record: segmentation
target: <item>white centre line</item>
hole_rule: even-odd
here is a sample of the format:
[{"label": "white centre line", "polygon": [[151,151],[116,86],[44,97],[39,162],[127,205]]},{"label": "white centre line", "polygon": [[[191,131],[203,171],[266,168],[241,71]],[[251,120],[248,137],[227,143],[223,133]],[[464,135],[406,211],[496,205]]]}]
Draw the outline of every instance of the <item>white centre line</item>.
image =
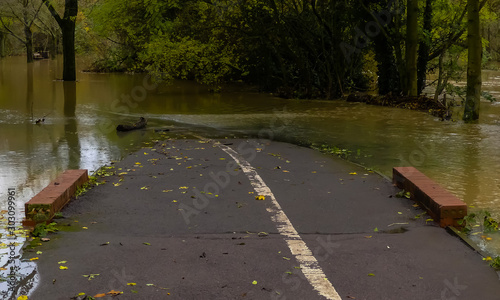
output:
[{"label": "white centre line", "polygon": [[341,300],[341,298],[331,283],[326,277],[317,260],[300,236],[284,212],[270,189],[252,166],[241,155],[231,148],[216,142],[215,144],[233,158],[239,165],[245,174],[249,179],[251,184],[258,195],[263,195],[271,199],[273,207],[266,209],[272,214],[271,218],[276,224],[278,231],[283,237],[292,253],[300,264],[300,268],[308,281],[316,291],[327,299],[336,300]]}]

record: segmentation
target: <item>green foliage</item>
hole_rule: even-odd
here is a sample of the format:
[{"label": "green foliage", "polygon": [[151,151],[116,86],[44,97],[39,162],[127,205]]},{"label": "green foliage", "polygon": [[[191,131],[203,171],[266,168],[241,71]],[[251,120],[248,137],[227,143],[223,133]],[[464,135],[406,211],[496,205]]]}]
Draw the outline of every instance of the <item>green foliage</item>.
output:
[{"label": "green foliage", "polygon": [[461,220],[458,221],[458,224],[462,226],[462,231],[467,234],[473,232],[474,228],[478,228],[479,232],[483,233],[487,233],[494,232],[498,231],[498,222],[491,217],[491,213],[485,210],[481,210],[475,213],[471,213],[466,216]]},{"label": "green foliage", "polygon": [[346,159],[351,156],[352,153],[353,152],[347,149],[343,149],[336,146],[331,146],[323,144],[321,145],[315,144],[311,144],[311,148],[319,151],[323,153],[335,155],[341,158]]},{"label": "green foliage", "polygon": [[263,0],[221,0],[215,1],[183,0],[109,0],[98,2],[82,14],[84,23],[80,28],[82,50],[96,55],[92,69],[99,71],[113,71],[125,69],[131,71],[147,71],[166,81],[179,78],[192,79],[212,86],[217,91],[223,82],[242,80],[258,84],[265,90],[274,91],[285,97],[303,98],[318,97],[332,98],[341,96],[345,89],[365,88],[370,84],[362,70],[363,58],[355,59],[348,65],[339,46],[342,41],[351,39],[359,19],[352,13],[346,13],[353,9],[349,2],[336,1],[306,2]]},{"label": "green foliage", "polygon": [[494,268],[494,269],[498,271],[499,269],[500,271],[500,256],[495,256],[497,257],[493,258],[491,264],[490,262],[490,266]]},{"label": "green foliage", "polygon": [[58,224],[54,222],[48,224],[42,223],[40,223],[36,225],[32,233],[33,236],[36,237],[43,237],[47,235],[48,233],[52,233],[58,231],[58,230],[55,226]]},{"label": "green foliage", "polygon": [[396,197],[401,198],[405,198],[410,199],[411,197],[411,193],[404,190],[401,191],[396,194]]}]

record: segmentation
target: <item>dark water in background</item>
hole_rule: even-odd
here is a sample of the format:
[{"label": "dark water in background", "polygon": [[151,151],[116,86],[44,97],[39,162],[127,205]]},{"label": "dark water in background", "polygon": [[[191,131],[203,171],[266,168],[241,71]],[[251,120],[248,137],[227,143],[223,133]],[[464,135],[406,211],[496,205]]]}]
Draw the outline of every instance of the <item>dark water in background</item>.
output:
[{"label": "dark water in background", "polygon": [[[209,137],[252,136],[267,127],[276,139],[300,143],[315,143],[341,147],[352,151],[350,159],[390,176],[392,167],[413,165],[443,185],[475,209],[486,208],[500,220],[500,178],[497,173],[500,166],[500,104],[482,103],[480,124],[467,125],[460,122],[442,122],[427,113],[335,101],[322,101],[286,100],[232,86],[222,94],[210,94],[205,87],[189,82],[176,82],[171,85],[155,85],[142,74],[99,74],[77,73],[78,83],[65,83],[55,80],[61,76],[62,60],[44,60],[35,62],[32,69],[28,69],[23,57],[0,59],[0,210],[7,210],[7,188],[15,188],[17,203],[15,209],[18,222],[24,215],[24,203],[37,193],[65,169],[84,168],[92,171],[109,162],[118,159],[149,141],[166,137],[156,133],[153,129],[170,128],[169,136],[183,136],[192,132]],[[141,115],[149,119],[148,130],[119,134],[114,129],[119,123],[136,121]],[[484,88],[500,98],[500,72],[488,71],[483,74]],[[34,271],[34,262],[19,263],[23,279]],[[500,254],[500,236],[482,246]],[[0,267],[8,264],[7,248],[0,243]],[[45,117],[43,125],[35,125],[34,120]],[[18,237],[20,244],[16,246],[17,253],[25,239]],[[5,277],[7,271],[0,270],[0,275]],[[4,229],[2,242],[7,243]],[[5,287],[5,283],[0,283],[0,291]]]}]

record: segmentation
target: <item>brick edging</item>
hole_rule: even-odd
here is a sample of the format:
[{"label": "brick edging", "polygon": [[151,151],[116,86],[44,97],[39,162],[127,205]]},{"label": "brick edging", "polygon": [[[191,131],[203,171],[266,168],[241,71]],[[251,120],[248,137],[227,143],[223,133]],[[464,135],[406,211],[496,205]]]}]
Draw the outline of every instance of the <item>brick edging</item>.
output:
[{"label": "brick edging", "polygon": [[33,226],[37,223],[50,221],[54,217],[54,213],[58,212],[67,204],[78,188],[89,181],[88,172],[85,168],[78,170],[68,170],[64,172],[30,200],[25,203],[25,220],[23,220],[23,224],[29,226]]},{"label": "brick edging", "polygon": [[426,176],[414,167],[395,167],[393,170],[393,183],[399,188],[403,189],[411,194],[411,199],[419,203],[429,214],[433,219],[439,223],[442,228],[448,226],[461,227],[457,222],[467,215],[467,204],[454,195]]}]

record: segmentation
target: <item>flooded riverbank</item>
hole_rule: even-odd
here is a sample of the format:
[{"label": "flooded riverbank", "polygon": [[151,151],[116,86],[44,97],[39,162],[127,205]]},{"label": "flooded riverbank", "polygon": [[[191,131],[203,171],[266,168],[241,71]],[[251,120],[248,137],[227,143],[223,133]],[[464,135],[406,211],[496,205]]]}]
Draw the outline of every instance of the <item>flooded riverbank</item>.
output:
[{"label": "flooded riverbank", "polygon": [[[18,223],[24,215],[23,205],[65,169],[80,168],[94,170],[113,160],[117,160],[148,142],[169,136],[182,137],[192,132],[209,137],[252,137],[267,128],[274,139],[301,144],[314,144],[345,149],[349,159],[389,176],[393,166],[415,166],[469,204],[472,210],[486,209],[500,220],[500,178],[496,175],[500,164],[500,104],[482,103],[480,123],[476,124],[464,124],[460,122],[443,122],[427,113],[339,101],[286,100],[269,95],[231,89],[220,94],[208,93],[207,88],[191,82],[175,82],[171,85],[161,84],[157,85],[143,74],[100,74],[78,73],[78,83],[66,83],[56,80],[60,76],[61,62],[57,60],[41,60],[34,63],[32,69],[27,68],[24,57],[13,57],[0,60],[0,204],[3,210],[8,210],[8,188],[16,189],[15,215]],[[120,134],[115,131],[116,124],[136,121],[142,116],[148,119],[148,130]],[[495,94],[500,93],[500,72],[488,71],[484,76],[485,88]],[[500,254],[500,237],[495,237],[484,246],[490,251]],[[0,251],[0,266],[8,263],[7,247]],[[171,129],[165,135],[153,129]],[[43,119],[44,123],[34,124],[35,119]]]}]

